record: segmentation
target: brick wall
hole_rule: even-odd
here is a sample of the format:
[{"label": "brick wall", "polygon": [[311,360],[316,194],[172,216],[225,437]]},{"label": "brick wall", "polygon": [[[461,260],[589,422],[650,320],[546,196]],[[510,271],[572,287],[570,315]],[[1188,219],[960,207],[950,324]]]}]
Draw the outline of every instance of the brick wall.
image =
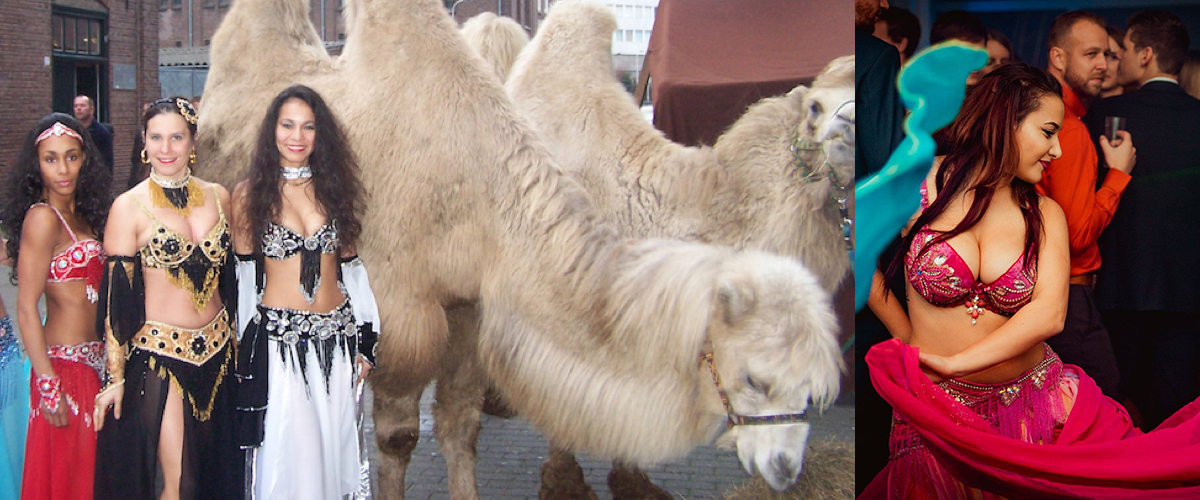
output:
[{"label": "brick wall", "polygon": [[[158,39],[156,35],[159,25],[158,0],[136,0],[129,2],[127,8],[124,0],[106,0],[109,7],[109,64],[132,65],[137,68],[136,89],[114,89],[111,71],[108,83],[109,109],[108,121],[114,126],[114,192],[124,191],[130,167],[130,156],[135,136],[139,133],[142,105],[159,97],[160,91],[158,80]],[[139,5],[141,17],[139,21]]]},{"label": "brick wall", "polygon": [[[0,172],[0,179],[6,179],[9,164],[15,160],[27,132],[37,120],[51,111],[52,101],[52,78],[51,67],[44,62],[51,52],[50,19],[50,4],[48,0],[3,0],[0,4],[0,66],[4,70],[0,76]],[[0,199],[8,197],[0,188]]]},{"label": "brick wall", "polygon": [[[7,176],[8,166],[15,159],[25,135],[38,119],[52,111],[52,66],[45,63],[51,57],[51,2],[47,0],[4,0],[0,5],[0,60],[4,72],[0,79],[0,176]],[[98,0],[109,9],[107,24],[107,53],[109,66],[104,86],[107,90],[106,120],[114,126],[114,186],[123,187],[129,171],[129,155],[140,117],[142,103],[156,98],[159,92],[157,65],[158,32],[157,0]],[[136,89],[120,90],[113,88],[113,64],[136,66]],[[139,5],[142,9],[142,23],[137,18]]]}]

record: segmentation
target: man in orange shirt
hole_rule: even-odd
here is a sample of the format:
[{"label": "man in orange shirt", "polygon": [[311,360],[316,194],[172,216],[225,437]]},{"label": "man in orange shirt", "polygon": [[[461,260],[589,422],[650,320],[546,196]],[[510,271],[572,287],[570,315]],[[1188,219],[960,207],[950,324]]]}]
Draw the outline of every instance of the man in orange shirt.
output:
[{"label": "man in orange shirt", "polygon": [[1093,296],[1095,272],[1101,265],[1096,239],[1112,219],[1134,163],[1134,149],[1129,134],[1122,131],[1111,145],[1103,136],[1100,141],[1109,169],[1100,188],[1096,189],[1098,157],[1090,135],[1080,118],[1086,113],[1085,101],[1098,96],[1107,66],[1108,37],[1103,18],[1086,11],[1071,11],[1057,17],[1050,30],[1048,71],[1062,83],[1065,115],[1059,138],[1062,156],[1048,164],[1037,190],[1058,203],[1066,214],[1069,239],[1071,276],[1067,316],[1063,331],[1047,341],[1065,363],[1079,365],[1093,378],[1106,396],[1118,398],[1120,378],[1109,335],[1102,323]]}]

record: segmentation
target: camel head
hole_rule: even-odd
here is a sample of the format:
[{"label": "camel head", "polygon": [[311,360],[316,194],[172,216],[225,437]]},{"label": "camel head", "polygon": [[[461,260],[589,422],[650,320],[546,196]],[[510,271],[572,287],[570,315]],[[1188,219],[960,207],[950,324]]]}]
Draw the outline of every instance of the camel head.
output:
[{"label": "camel head", "polygon": [[[709,331],[713,355],[711,364],[728,399],[728,412],[738,417],[761,417],[799,414],[808,410],[811,402],[823,410],[837,397],[843,366],[836,338],[837,326],[829,304],[829,297],[812,274],[794,260],[754,251],[740,253],[722,272],[717,281],[716,304]],[[794,484],[800,474],[810,426],[804,422],[756,424],[752,422],[731,425],[718,440],[718,445],[736,448],[740,460],[747,473],[760,474],[774,488],[781,491]],[[712,379],[709,364],[702,363],[700,376]]]},{"label": "camel head", "polygon": [[[802,168],[818,169],[818,174],[828,175],[834,184],[845,186],[852,182],[855,157],[855,99],[853,83],[854,65],[854,56],[845,56],[834,60],[815,78],[812,87],[805,92],[799,87],[790,93],[788,97],[803,99],[802,108],[808,115],[801,122],[798,133],[797,153],[803,163]],[[824,162],[828,162],[829,173],[819,172]],[[806,144],[820,146],[808,151]],[[819,157],[822,152],[826,158],[823,162]]]}]

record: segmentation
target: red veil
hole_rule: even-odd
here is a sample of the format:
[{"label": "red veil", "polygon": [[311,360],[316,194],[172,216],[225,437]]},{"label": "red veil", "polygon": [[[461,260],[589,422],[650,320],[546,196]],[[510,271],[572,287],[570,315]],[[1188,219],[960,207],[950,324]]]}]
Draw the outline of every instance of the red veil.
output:
[{"label": "red veil", "polygon": [[[958,402],[937,386],[919,369],[918,350],[895,339],[874,346],[866,356],[873,385],[901,417],[917,432],[937,462],[959,480],[975,488],[1012,498],[1200,498],[1200,401],[1189,404],[1148,434],[1133,427],[1125,408],[1102,394],[1092,379],[1075,366],[1065,367],[1079,374],[1078,397],[1055,444],[1041,445],[1003,437],[978,415]],[[887,495],[890,464],[872,482],[859,498],[881,498]]]}]

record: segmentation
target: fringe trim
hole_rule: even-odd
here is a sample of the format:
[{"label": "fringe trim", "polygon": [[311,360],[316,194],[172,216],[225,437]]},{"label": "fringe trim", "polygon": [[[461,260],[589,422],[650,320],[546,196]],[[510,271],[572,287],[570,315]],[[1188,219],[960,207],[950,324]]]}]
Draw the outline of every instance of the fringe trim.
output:
[{"label": "fringe trim", "polygon": [[167,367],[160,364],[155,356],[149,357],[149,366],[161,380],[169,380],[172,385],[181,395],[185,397],[192,408],[192,414],[199,421],[206,421],[210,419],[217,394],[228,370],[234,352],[233,343],[229,345],[215,383],[209,395],[207,404],[204,409],[199,409],[192,393],[184,389],[176,377]]}]

